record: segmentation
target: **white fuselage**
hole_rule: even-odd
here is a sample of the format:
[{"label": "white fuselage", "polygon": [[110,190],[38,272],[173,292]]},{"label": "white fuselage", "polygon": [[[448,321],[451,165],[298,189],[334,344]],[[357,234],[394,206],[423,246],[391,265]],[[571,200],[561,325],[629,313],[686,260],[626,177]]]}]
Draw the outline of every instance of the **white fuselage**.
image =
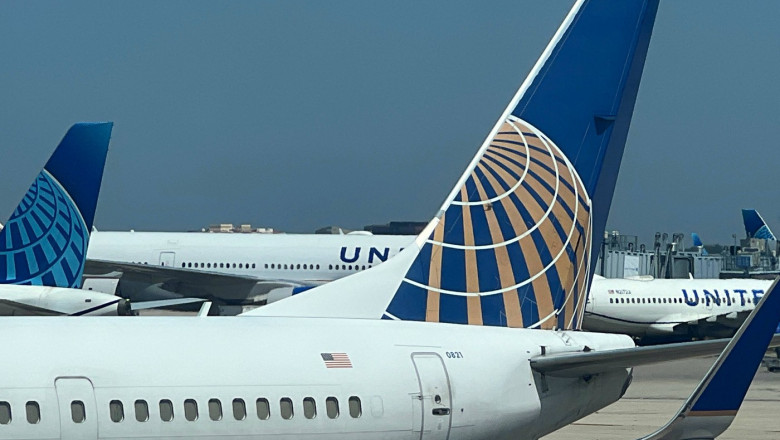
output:
[{"label": "white fuselage", "polygon": [[[650,280],[628,279],[605,279],[600,277],[593,280],[586,306],[583,327],[588,330],[629,334],[637,338],[673,336],[716,337],[729,336],[742,322],[738,317],[750,312],[772,282],[771,281],[744,279],[654,279]],[[696,329],[696,334],[690,334],[689,329]]]},{"label": "white fuselage", "polygon": [[[9,439],[33,438],[40,439],[220,438],[441,439],[535,439],[617,400],[628,385],[630,370],[622,369],[585,378],[542,378],[530,369],[529,358],[540,355],[543,346],[547,353],[581,351],[584,345],[599,350],[634,346],[629,337],[615,335],[391,321],[302,318],[148,318],[129,319],[115,318],[26,318],[0,319],[5,336],[4,356],[14,361],[0,365],[0,436]],[[344,352],[352,368],[328,368],[324,355]],[[10,422],[3,414],[10,407]]]},{"label": "white fuselage", "polygon": [[330,281],[374,266],[397,254],[403,248],[413,242],[415,236],[377,236],[358,234],[335,235],[325,234],[270,234],[150,232],[95,232],[91,234],[87,255],[88,259],[164,266],[254,277],[263,280],[283,280],[314,284]]},{"label": "white fuselage", "polygon": [[100,292],[68,288],[39,286],[0,284],[0,315],[7,316],[28,315],[45,315],[49,314],[58,315],[97,316],[114,316],[127,313],[129,310],[123,310],[124,300],[116,296]]}]

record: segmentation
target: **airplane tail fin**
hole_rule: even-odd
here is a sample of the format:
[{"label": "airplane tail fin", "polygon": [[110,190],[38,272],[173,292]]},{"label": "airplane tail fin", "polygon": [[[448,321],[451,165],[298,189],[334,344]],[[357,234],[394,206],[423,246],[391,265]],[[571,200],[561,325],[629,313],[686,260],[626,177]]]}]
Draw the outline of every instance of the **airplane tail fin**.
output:
[{"label": "airplane tail fin", "polygon": [[704,247],[699,235],[697,233],[693,232],[691,235],[693,243],[693,246],[698,247],[700,251],[701,255],[708,255],[708,253]]},{"label": "airplane tail fin", "polygon": [[668,440],[711,439],[716,438],[730,426],[740,407],[756,372],[778,326],[780,305],[780,279],[776,279],[750,315],[743,324],[683,406],[667,425],[656,432],[639,440]]},{"label": "airplane tail fin", "polygon": [[89,236],[92,227],[113,123],[100,123],[77,123],[70,128],[0,233],[0,278],[4,284],[42,285],[56,287],[80,287]]},{"label": "airplane tail fin", "polygon": [[604,229],[625,144],[658,4],[657,0],[608,1],[604,0],[581,0],[576,3],[530,73],[520,87],[437,214],[413,244],[385,264],[248,313],[253,315],[338,316],[364,317],[517,327],[578,328],[597,254],[591,252]]},{"label": "airplane tail fin", "polygon": [[756,209],[742,209],[743,222],[744,224],[746,233],[748,238],[756,238],[761,239],[776,240],[776,238]]}]

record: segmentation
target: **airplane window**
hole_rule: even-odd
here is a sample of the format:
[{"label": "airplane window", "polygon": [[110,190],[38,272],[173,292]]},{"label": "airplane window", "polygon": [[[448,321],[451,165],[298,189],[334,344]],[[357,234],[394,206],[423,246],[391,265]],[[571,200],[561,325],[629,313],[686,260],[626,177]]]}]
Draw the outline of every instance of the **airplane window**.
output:
[{"label": "airplane window", "polygon": [[255,263],[252,263],[252,267],[254,270],[255,266]]},{"label": "airplane window", "polygon": [[10,423],[12,419],[11,408],[9,402],[4,401],[0,403],[0,424],[6,425]]},{"label": "airplane window", "polygon": [[706,299],[706,305],[709,306],[710,304],[710,300],[708,296]]},{"label": "airplane window", "polygon": [[280,412],[283,419],[290,419],[294,416],[292,400],[285,397],[280,400]]},{"label": "airplane window", "polygon": [[268,400],[264,398],[259,398],[256,402],[256,409],[258,418],[262,420],[267,420],[270,416],[270,406]]},{"label": "airplane window", "polygon": [[349,265],[348,268],[350,270],[352,270],[352,265]]},{"label": "airplane window", "polygon": [[331,264],[329,264],[329,270],[332,270],[333,268]]},{"label": "airplane window", "polygon": [[356,396],[351,396],[348,400],[350,416],[353,418],[359,418],[362,414],[362,410],[360,398]]},{"label": "airplane window", "polygon": [[275,264],[271,264],[271,269],[275,269]]},{"label": "airplane window", "polygon": [[[224,264],[223,263],[219,263],[219,267],[222,268],[224,268]],[[216,263],[215,266],[216,268]]]},{"label": "airplane window", "polygon": [[290,270],[291,270],[295,269],[295,264],[290,264]]},{"label": "airplane window", "polygon": [[301,269],[301,265],[299,264],[297,264],[296,269]]},{"label": "airplane window", "polygon": [[138,422],[143,422],[148,421],[149,417],[149,413],[147,401],[139,399],[135,401],[134,405],[135,411],[135,417]]},{"label": "airplane window", "polygon": [[193,399],[186,399],[184,402],[184,406],[185,416],[186,420],[190,421],[194,421],[198,419],[198,409],[197,402]]},{"label": "airplane window", "polygon": [[232,263],[232,267],[235,268],[237,267],[236,263]]},{"label": "airplane window", "polygon": [[342,270],[346,270],[346,265],[342,265]]},{"label": "airplane window", "polygon": [[613,299],[611,297],[609,300],[610,303],[613,303]]},{"label": "airplane window", "polygon": [[[238,266],[241,270],[243,267],[243,263],[239,263]],[[266,270],[268,267],[267,263],[265,266]]]},{"label": "airplane window", "polygon": [[312,419],[316,417],[316,403],[314,399],[310,397],[306,397],[303,401],[304,415],[307,419]]},{"label": "airplane window", "polygon": [[112,400],[109,405],[110,413],[110,418],[113,422],[118,423],[124,420],[124,414],[123,405],[121,401],[117,400]]},{"label": "airplane window", "polygon": [[181,267],[184,268],[186,267],[186,263],[182,262],[184,263],[181,263]]},{"label": "airplane window", "polygon": [[36,424],[40,422],[40,408],[38,403],[34,401],[28,401],[26,404],[26,418],[29,424]]},{"label": "airplane window", "polygon": [[284,268],[285,270],[289,268],[288,267],[287,264],[284,264]]},{"label": "airplane window", "polygon": [[211,263],[207,263],[207,268],[210,268],[211,267]]},{"label": "airplane window", "polygon": [[244,400],[239,398],[235,398],[232,402],[233,413],[235,420],[244,420],[246,417],[246,408]]},{"label": "airplane window", "polygon": [[318,270],[320,269],[320,265],[318,263],[316,266],[317,271]]},{"label": "airplane window", "polygon": [[71,401],[71,414],[73,422],[78,423],[82,423],[85,421],[86,417],[84,403],[78,400]]},{"label": "airplane window", "polygon": [[361,270],[365,270],[366,268],[366,267],[364,264],[361,268]]},{"label": "airplane window", "polygon": [[333,397],[328,397],[326,400],[326,410],[327,416],[331,419],[336,419],[339,415],[339,411],[338,402],[337,398]]},{"label": "airplane window", "polygon": [[209,415],[210,419],[214,421],[218,421],[222,419],[222,408],[221,403],[219,399],[211,399],[208,401]]},{"label": "airplane window", "polygon": [[204,268],[204,263],[201,262],[200,265],[201,268]]},{"label": "airplane window", "polygon": [[170,400],[164,399],[159,401],[159,405],[160,416],[163,422],[169,422],[173,420],[174,416],[173,404]]}]

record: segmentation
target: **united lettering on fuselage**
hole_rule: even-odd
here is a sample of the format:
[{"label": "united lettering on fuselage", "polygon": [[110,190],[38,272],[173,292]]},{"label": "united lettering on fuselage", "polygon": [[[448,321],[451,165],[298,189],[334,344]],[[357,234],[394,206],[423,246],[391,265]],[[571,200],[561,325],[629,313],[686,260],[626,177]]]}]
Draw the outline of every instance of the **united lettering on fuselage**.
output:
[{"label": "united lettering on fuselage", "polygon": [[[363,252],[363,256],[367,255],[367,264],[373,264],[387,261],[391,254],[389,247],[380,248],[376,247],[369,247],[367,252]],[[351,248],[347,246],[343,246],[340,250],[340,260],[345,263],[354,263],[359,261],[363,247],[357,247]],[[397,252],[400,252],[404,249],[402,248]]]},{"label": "united lettering on fuselage", "polygon": [[[689,289],[681,289],[685,304],[692,307],[698,306],[701,302],[707,305],[731,305],[735,303],[737,295],[739,296],[740,306],[744,306],[749,303],[757,304],[760,300],[764,293],[764,289],[731,289],[731,293],[728,289],[722,289],[722,295],[717,289]],[[701,297],[699,294],[699,290],[701,290]],[[749,300],[746,300],[746,295]]]}]

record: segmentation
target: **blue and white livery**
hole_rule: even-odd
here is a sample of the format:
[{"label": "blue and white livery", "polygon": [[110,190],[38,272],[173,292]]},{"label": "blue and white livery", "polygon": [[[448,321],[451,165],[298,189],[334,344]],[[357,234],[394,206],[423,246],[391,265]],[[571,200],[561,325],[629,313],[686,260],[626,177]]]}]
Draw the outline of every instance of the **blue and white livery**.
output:
[{"label": "blue and white livery", "polygon": [[92,226],[113,123],[80,123],[71,127],[0,233],[0,280],[7,284],[78,288],[81,283],[90,231]]},{"label": "blue and white livery", "polygon": [[744,224],[746,233],[748,238],[753,238],[771,240],[776,240],[776,238],[758,211],[754,209],[742,209],[743,222]]}]

